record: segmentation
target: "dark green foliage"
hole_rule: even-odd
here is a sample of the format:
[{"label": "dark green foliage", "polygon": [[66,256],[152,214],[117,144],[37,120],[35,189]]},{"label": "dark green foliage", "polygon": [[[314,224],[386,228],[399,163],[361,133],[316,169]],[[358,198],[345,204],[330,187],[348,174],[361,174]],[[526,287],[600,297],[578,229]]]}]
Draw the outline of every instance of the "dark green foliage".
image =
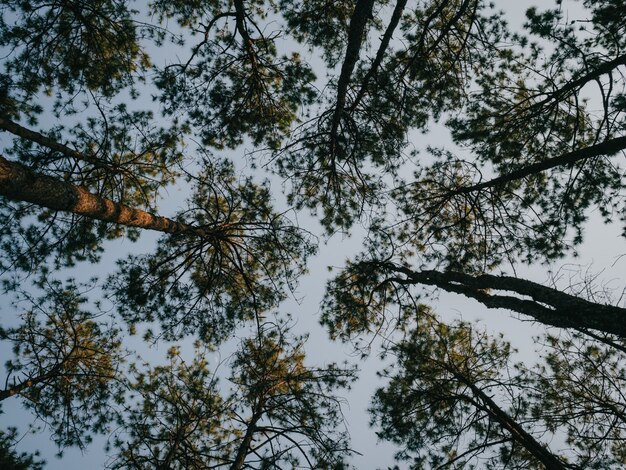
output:
[{"label": "dark green foliage", "polygon": [[57,89],[71,94],[84,89],[88,89],[112,95],[122,87],[133,83],[137,72],[148,65],[147,57],[139,45],[136,25],[125,0],[71,1],[43,1],[12,0],[3,2],[0,26],[0,45],[13,51],[6,63],[6,71],[15,77],[15,86],[20,88],[27,95],[32,95],[40,91],[55,93]]},{"label": "dark green foliage", "polygon": [[289,338],[277,329],[267,327],[257,336],[243,341],[231,364],[230,390],[226,395],[217,384],[216,373],[209,363],[210,352],[198,346],[193,361],[185,361],[176,347],[167,352],[171,363],[138,374],[130,386],[139,403],[130,405],[124,424],[125,433],[117,435],[113,444],[120,451],[110,468],[160,468],[183,469],[227,468],[282,468],[286,466],[302,468],[345,468],[344,459],[350,454],[346,435],[337,428],[343,422],[338,398],[333,395],[335,389],[346,386],[353,379],[353,371],[333,365],[320,369],[304,366],[303,339]]},{"label": "dark green foliage", "polygon": [[[609,157],[624,147],[577,162],[502,183],[485,190],[454,196],[456,189],[484,180],[484,172],[491,164],[499,175],[511,174],[521,168],[557,157],[575,150],[589,148],[615,137],[622,137],[624,115],[621,109],[613,104],[624,88],[624,82],[615,73],[626,61],[610,42],[616,40],[607,29],[601,28],[586,35],[578,33],[576,22],[566,22],[559,10],[538,11],[530,8],[526,28],[537,40],[548,40],[556,47],[549,56],[536,44],[529,44],[526,38],[511,36],[514,47],[498,48],[493,66],[480,71],[476,78],[479,88],[472,93],[463,112],[448,122],[455,141],[471,148],[475,161],[464,161],[457,158],[442,158],[422,176],[430,191],[423,193],[419,189],[406,203],[404,210],[407,214],[435,213],[438,207],[451,205],[457,217],[434,220],[433,226],[450,226],[454,232],[460,228],[468,246],[474,245],[471,238],[480,233],[484,243],[482,253],[484,269],[501,261],[548,259],[560,257],[582,242],[588,207],[598,207],[607,220],[612,220],[624,210],[619,194],[623,189],[621,172]],[[599,113],[589,109],[588,97],[594,88],[602,95],[603,107]],[[436,232],[428,225],[418,229],[424,231],[424,238],[434,231],[438,241],[448,236],[447,231]]]},{"label": "dark green foliage", "polygon": [[[503,20],[497,15],[486,16],[487,7],[480,1],[410,3],[399,14],[399,27],[389,32],[400,40],[381,44],[374,58],[367,56],[365,45],[358,51],[355,71],[344,90],[341,76],[330,80],[330,86],[338,90],[319,100],[323,107],[294,132],[293,140],[279,152],[276,161],[279,173],[291,179],[290,198],[298,207],[321,208],[320,219],[331,233],[339,227],[345,228],[366,217],[371,207],[378,208],[386,204],[385,191],[391,181],[398,182],[398,170],[408,163],[407,140],[411,130],[427,131],[433,120],[438,120],[447,112],[456,112],[467,102],[467,89],[472,83],[473,75],[489,62],[496,43],[505,37]],[[302,36],[316,46],[328,47],[343,38],[336,34],[323,41],[313,33]],[[367,25],[365,33],[371,35],[381,17],[375,16]],[[336,21],[332,14],[318,24],[325,29],[325,21]],[[344,66],[351,58],[349,41]],[[296,23],[306,29],[316,23]],[[376,4],[375,11],[384,6]],[[287,14],[297,14],[288,10]]]},{"label": "dark green foliage", "polygon": [[[5,136],[0,171],[0,268],[8,294],[23,296],[21,282],[33,275],[48,298],[32,295],[22,323],[1,329],[1,338],[15,345],[2,398],[17,396],[51,429],[58,445],[85,445],[93,432],[106,432],[114,413],[119,427],[111,442],[118,453],[113,468],[297,467],[344,468],[350,454],[335,390],[348,384],[354,372],[336,367],[316,368],[304,364],[303,341],[264,321],[294,289],[318,240],[297,225],[297,215],[274,201],[276,186],[283,185],[288,205],[315,213],[328,235],[362,223],[368,235],[363,250],[329,282],[321,319],[334,339],[354,342],[366,356],[376,334],[384,336],[388,354],[399,362],[382,374],[390,381],[378,391],[371,409],[381,437],[402,446],[398,457],[416,467],[537,468],[612,468],[624,464],[623,336],[623,310],[511,275],[520,263],[550,262],[575,252],[583,242],[589,214],[596,209],[607,223],[626,221],[622,154],[626,148],[626,33],[624,0],[580,0],[581,16],[570,16],[560,3],[528,9],[522,31],[514,33],[497,7],[482,0],[233,0],[128,2],[124,0],[9,0],[1,5],[0,131]],[[508,308],[542,323],[585,333],[546,337],[545,361],[536,366],[516,364],[510,344],[466,323],[442,324],[423,302],[431,295],[424,285],[467,296],[490,308]],[[163,233],[156,245],[124,257],[105,285],[114,309],[97,316],[87,313],[82,288],[49,280],[52,270],[99,262],[112,240],[137,240],[145,229]],[[125,382],[117,370],[121,355],[117,321],[147,329],[144,339],[155,342],[194,336],[203,345],[191,361],[172,348],[167,366],[131,366],[132,378]],[[231,359],[228,391],[209,362],[209,351],[252,325],[258,328]],[[2,446],[2,458],[38,465]],[[553,436],[565,436],[563,448],[543,445]],[[171,191],[187,190],[184,210]],[[63,191],[75,198],[56,206]],[[271,187],[264,171],[276,172]]]},{"label": "dark green foliage", "polygon": [[[582,241],[584,228],[590,210],[598,209],[608,222],[624,218],[622,174],[613,155],[623,150],[623,69],[626,60],[616,43],[621,39],[609,28],[584,26],[585,34],[578,32],[579,22],[566,22],[561,11],[529,9],[526,36],[510,33],[500,14],[490,14],[487,6],[479,2],[426,2],[413,10],[409,4],[400,24],[406,49],[388,48],[373,74],[364,61],[350,86],[355,102],[346,104],[336,141],[329,140],[328,114],[321,114],[279,160],[285,175],[297,175],[293,200],[306,207],[324,206],[323,221],[331,227],[346,225],[367,213],[368,204],[392,206],[388,231],[383,223],[370,232],[375,241],[405,260],[419,254],[418,264],[471,272],[486,272],[506,262],[552,260],[573,252]],[[426,130],[433,119],[444,118],[455,142],[464,147],[469,154],[429,146],[429,154],[419,154],[413,178],[397,178],[397,168],[410,169],[402,152],[410,129]],[[552,165],[546,163],[574,152],[582,154],[576,161]],[[602,97],[601,110],[590,108],[588,95],[599,92]],[[393,184],[370,174],[370,165],[381,170],[387,178],[394,177]],[[588,4],[590,18],[599,18],[605,7]],[[382,195],[385,187],[391,187],[392,205]],[[495,174],[500,181],[487,186],[490,174]],[[544,50],[542,40],[554,44],[554,50]],[[546,164],[543,168],[524,173],[523,169]],[[525,175],[506,178],[522,171]]]},{"label": "dark green foliage", "polygon": [[[259,336],[244,341],[233,363],[234,371],[230,379],[235,386],[235,396],[239,397],[234,408],[239,416],[259,414],[259,419],[255,424],[250,421],[259,435],[258,451],[248,453],[253,462],[258,457],[261,468],[302,465],[306,468],[348,468],[346,460],[352,453],[349,447],[348,434],[343,430],[342,400],[336,395],[337,389],[346,388],[355,378],[355,369],[331,364],[322,368],[305,366],[304,338],[291,338],[288,331],[267,327]],[[289,433],[290,440],[283,441],[282,436],[285,432]]]},{"label": "dark green foliage", "polygon": [[295,285],[297,278],[304,270],[307,257],[315,251],[315,247],[305,232],[295,227],[285,215],[273,212],[268,184],[257,185],[250,180],[237,181],[231,165],[225,162],[214,167],[206,161],[205,173],[194,178],[198,189],[189,202],[189,207],[179,218],[193,224],[188,230],[164,237],[160,240],[156,252],[142,256],[134,256],[120,264],[120,273],[110,278],[109,286],[118,298],[118,309],[124,318],[131,323],[158,319],[166,336],[174,338],[184,334],[193,333],[210,342],[217,342],[226,337],[243,320],[255,319],[276,306]]},{"label": "dark green foliage", "polygon": [[131,382],[132,395],[126,402],[127,412],[123,417],[124,422],[120,424],[127,434],[115,436],[113,444],[120,452],[109,468],[174,468],[187,469],[206,468],[214,462],[211,456],[213,449],[220,451],[228,444],[225,438],[227,431],[222,428],[222,422],[229,417],[227,405],[219,394],[214,371],[210,369],[205,350],[198,350],[194,360],[188,363],[183,361],[175,347],[168,351],[169,364],[155,367],[144,372],[137,371]]},{"label": "dark green foliage", "polygon": [[331,66],[337,65],[340,59],[347,40],[349,21],[357,1],[321,0],[306,1],[300,0],[280,0],[280,10],[286,20],[291,33],[295,39],[311,46],[320,48],[327,63]]},{"label": "dark green foliage", "polygon": [[626,352],[624,341],[605,335],[590,337],[580,333],[549,335],[544,340],[545,363],[538,367],[533,378],[536,389],[534,395],[535,403],[532,409],[532,416],[542,420],[549,431],[565,434],[567,444],[573,447],[584,468],[616,468],[626,465],[626,449],[623,444],[626,439],[626,414],[624,394],[626,387],[626,370],[624,360]]},{"label": "dark green foliage", "polygon": [[[397,458],[410,462],[413,468],[621,468],[626,462],[623,447],[626,429],[624,418],[624,351],[620,341],[604,336],[605,345],[584,335],[546,336],[544,350],[546,361],[535,366],[513,362],[514,350],[501,338],[489,338],[486,333],[467,323],[443,324],[431,313],[423,313],[401,341],[388,346],[386,353],[398,361],[381,375],[390,379],[388,384],[376,392],[371,410],[374,424],[379,428],[378,435],[402,446]],[[562,444],[558,437],[564,435],[568,438]],[[555,442],[547,446],[552,435]]]},{"label": "dark green foliage", "polygon": [[91,432],[101,432],[109,419],[110,407],[108,401],[115,394],[113,386],[120,379],[118,370],[124,359],[118,329],[109,322],[84,309],[86,291],[70,281],[65,285],[57,281],[42,281],[39,286],[44,292],[43,297],[33,298],[25,292],[16,309],[26,303],[28,309],[21,314],[18,326],[0,329],[0,340],[11,345],[14,357],[5,361],[6,377],[3,381],[5,387],[0,392],[0,399],[22,398],[22,404],[33,412],[44,425],[50,428],[54,439],[59,446],[76,445],[83,447],[91,440]]},{"label": "dark green foliage", "polygon": [[332,338],[344,341],[358,341],[365,336],[365,343],[369,342],[367,336],[389,329],[393,330],[402,327],[408,318],[421,316],[423,307],[407,290],[393,283],[393,274],[384,267],[383,263],[356,262],[350,264],[337,276],[327,284],[326,295],[322,304],[321,322],[328,330]]},{"label": "dark green foliage", "polygon": [[158,73],[156,84],[160,91],[159,100],[164,104],[167,115],[176,115],[182,111],[186,113],[185,122],[193,124],[204,144],[220,148],[229,147],[233,148],[242,143],[244,136],[250,136],[256,145],[264,144],[277,149],[287,136],[301,106],[309,105],[314,96],[311,84],[315,78],[308,64],[300,59],[299,54],[278,55],[276,43],[283,38],[281,32],[266,31],[267,16],[277,13],[271,2],[246,2],[237,0],[233,2],[216,1],[196,5],[187,3],[155,2],[151,7],[162,16],[176,18],[180,25],[191,29],[196,43],[184,61],[171,63]]},{"label": "dark green foliage", "polygon": [[38,454],[19,453],[13,449],[16,438],[16,429],[10,428],[8,432],[0,431],[0,467],[4,470],[42,470],[45,465],[45,461],[37,460]]},{"label": "dark green foliage", "polygon": [[[397,458],[409,461],[412,468],[473,468],[544,468],[515,439],[496,418],[485,397],[494,397],[512,419],[519,420],[530,405],[525,398],[527,383],[509,364],[511,352],[510,345],[488,337],[485,333],[476,332],[470,324],[447,325],[438,321],[432,313],[423,315],[417,320],[416,325],[401,342],[390,347],[389,353],[398,363],[382,373],[391,380],[386,387],[376,392],[371,410],[374,422],[380,429],[378,436],[402,445]],[[500,371],[507,371],[509,378],[502,377]]]}]

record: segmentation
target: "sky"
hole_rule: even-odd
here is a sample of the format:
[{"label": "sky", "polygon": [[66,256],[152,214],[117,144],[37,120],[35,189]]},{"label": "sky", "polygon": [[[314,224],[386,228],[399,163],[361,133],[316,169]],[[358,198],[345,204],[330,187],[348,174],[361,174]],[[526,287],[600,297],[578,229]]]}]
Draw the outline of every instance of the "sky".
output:
[{"label": "sky", "polygon": [[[311,333],[306,348],[309,362],[317,364],[347,359],[357,361],[350,346],[329,342],[327,333],[319,324],[319,306],[331,266],[336,273],[348,258],[360,251],[363,233],[357,229],[351,237],[337,235],[321,244],[319,254],[309,262],[309,274],[301,279],[294,298],[290,298],[281,306],[281,310],[292,314],[296,323],[295,331]],[[561,270],[565,273],[587,272],[600,273],[600,278],[618,287],[623,285],[623,274],[626,270],[626,257],[619,258],[619,254],[626,254],[626,240],[619,236],[619,228],[602,224],[597,215],[592,215],[588,224],[586,241],[579,251],[580,257],[561,260],[552,266],[536,265],[520,269],[519,275],[538,282],[548,281],[548,273]],[[367,410],[373,391],[381,384],[375,374],[383,364],[373,355],[365,362],[360,362],[360,378],[349,393],[344,393],[347,404],[344,413],[354,449],[362,455],[356,455],[352,463],[358,468],[368,469],[391,466],[394,449],[391,445],[379,443],[369,424]],[[445,319],[462,318],[467,321],[475,321],[492,332],[500,332],[520,350],[519,359],[534,362],[536,345],[533,338],[545,330],[540,326],[528,321],[522,321],[505,310],[488,310],[477,303],[454,294],[441,293],[433,308]],[[25,451],[40,450],[49,470],[67,470],[89,468],[100,468],[107,458],[103,450],[103,439],[98,439],[83,453],[75,449],[67,449],[62,459],[54,457],[56,450],[45,432],[37,435],[25,433],[19,449]],[[100,266],[80,266],[71,272],[78,277],[91,276],[96,268],[99,273],[113,271],[115,259],[137,252],[148,252],[156,239],[156,235],[144,234],[135,245],[127,241],[110,243],[106,251],[107,255]],[[546,6],[550,3],[528,0],[502,0],[495,3],[506,11],[511,25],[520,25],[523,21],[525,9],[533,5]],[[0,423],[2,427],[30,421],[32,416],[19,408],[17,402],[3,404],[4,414],[0,415]],[[449,139],[445,131],[439,130],[425,136],[414,136],[415,141],[430,145],[447,144]],[[144,357],[162,358],[170,345],[163,344],[149,351],[140,341],[134,341]],[[169,200],[163,211],[173,210],[176,204],[182,202],[183,191],[171,188],[168,195]],[[321,233],[319,226],[312,217],[306,214],[298,214],[298,222],[315,233]],[[15,312],[6,299],[0,299],[0,316],[4,320],[13,316]],[[216,364],[238,344],[235,339],[226,345],[214,359]],[[574,2],[565,0],[562,8],[571,10],[571,16],[575,18],[578,5]],[[278,193],[280,189],[280,180],[273,178],[272,183]],[[5,145],[8,136],[0,134],[0,144]],[[6,349],[0,349],[0,358],[7,354]]]}]

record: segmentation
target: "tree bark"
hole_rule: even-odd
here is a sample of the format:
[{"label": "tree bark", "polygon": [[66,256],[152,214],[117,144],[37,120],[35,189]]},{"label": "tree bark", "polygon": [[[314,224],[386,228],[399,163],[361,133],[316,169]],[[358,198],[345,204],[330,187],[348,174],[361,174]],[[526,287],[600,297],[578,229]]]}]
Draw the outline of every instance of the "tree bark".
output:
[{"label": "tree bark", "polygon": [[[484,274],[476,276],[454,271],[442,272],[432,270],[416,271],[389,263],[383,263],[384,269],[405,275],[403,278],[390,278],[389,281],[404,284],[419,284],[435,286],[450,292],[458,293],[477,300],[489,308],[502,308],[512,310],[527,315],[544,324],[559,327],[596,330],[626,338],[626,308],[597,303],[528,280],[507,276]],[[530,299],[506,295],[494,295],[489,290],[507,291]]]},{"label": "tree bark", "polygon": [[358,0],[350,20],[346,53],[342,66],[337,86],[337,99],[331,123],[331,143],[334,148],[338,127],[346,104],[347,92],[351,76],[358,59],[366,27],[367,21],[372,15],[374,0]]},{"label": "tree bark", "polygon": [[366,93],[367,86],[369,81],[377,72],[383,60],[388,47],[394,32],[398,25],[408,0],[398,0],[395,7],[390,20],[380,44],[375,58],[370,68],[362,81],[360,89],[350,107],[350,110],[354,110]]},{"label": "tree bark", "polygon": [[236,11],[235,17],[236,19],[236,27],[237,31],[241,37],[246,49],[249,58],[256,72],[258,66],[257,55],[254,49],[253,41],[249,35],[246,26],[246,12],[243,0],[234,0],[234,4]]},{"label": "tree bark", "polygon": [[145,211],[127,206],[89,192],[86,188],[56,179],[33,171],[21,164],[9,161],[0,155],[0,195],[13,200],[27,202],[58,211],[68,212],[94,219],[126,226],[169,233],[191,232],[201,236],[211,235],[212,231],[205,228],[194,227],[168,218],[159,216]]}]

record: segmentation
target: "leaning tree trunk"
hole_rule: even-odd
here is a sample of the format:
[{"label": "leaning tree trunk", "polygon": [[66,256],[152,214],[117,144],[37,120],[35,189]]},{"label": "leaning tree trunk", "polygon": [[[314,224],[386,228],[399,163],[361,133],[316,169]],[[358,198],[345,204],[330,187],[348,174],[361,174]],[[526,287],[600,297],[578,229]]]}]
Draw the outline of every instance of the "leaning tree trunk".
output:
[{"label": "leaning tree trunk", "polygon": [[[626,309],[620,307],[593,302],[525,279],[487,274],[474,276],[460,272],[449,271],[443,272],[431,270],[417,271],[390,263],[381,263],[381,267],[389,272],[394,272],[405,276],[389,278],[389,282],[396,282],[402,284],[413,284],[432,285],[450,292],[461,294],[479,301],[488,308],[503,308],[527,315],[544,324],[559,327],[596,330],[626,338]],[[492,293],[494,291],[515,293],[516,296]]]},{"label": "leaning tree trunk", "polygon": [[126,226],[169,233],[180,233],[187,232],[201,236],[215,235],[219,228],[202,228],[196,227],[125,205],[89,192],[86,188],[62,181],[52,177],[38,173],[21,164],[9,161],[0,155],[0,195],[13,200],[27,202],[43,207],[59,211],[68,212],[94,219]]},{"label": "leaning tree trunk", "polygon": [[245,434],[239,446],[234,460],[229,470],[241,470],[244,466],[246,457],[248,454],[256,429],[256,425],[263,413],[262,410],[262,404],[259,404],[253,414],[249,422],[248,422]]},{"label": "leaning tree trunk", "polygon": [[450,371],[456,379],[465,385],[470,389],[476,400],[481,403],[480,407],[505,429],[509,432],[513,440],[523,447],[549,470],[564,470],[568,468],[577,468],[567,465],[563,462],[530,434],[512,417],[506,412],[489,396],[464,375],[456,370],[452,369]]}]

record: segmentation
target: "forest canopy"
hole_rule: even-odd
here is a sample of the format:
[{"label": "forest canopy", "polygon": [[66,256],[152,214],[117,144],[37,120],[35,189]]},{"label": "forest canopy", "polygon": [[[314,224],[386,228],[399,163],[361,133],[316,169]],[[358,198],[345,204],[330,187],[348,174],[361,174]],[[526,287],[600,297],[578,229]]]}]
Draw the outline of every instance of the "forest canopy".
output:
[{"label": "forest canopy", "polygon": [[[584,254],[592,224],[617,233],[609,249],[617,265],[624,254],[626,230],[626,25],[625,0],[559,0],[528,6],[519,18],[510,2],[474,0],[151,0],[7,0],[0,3],[0,283],[0,350],[5,360],[0,402],[6,409],[24,408],[33,422],[11,422],[2,416],[0,467],[45,469],[38,452],[22,450],[17,441],[27,431],[49,437],[59,451],[105,444],[105,469],[357,468],[370,450],[354,446],[344,411],[354,393],[370,393],[370,432],[393,449],[387,468],[596,469],[626,468],[626,290],[623,275],[610,289],[600,275],[563,279],[552,268]],[[323,299],[314,299],[298,287],[327,245],[343,254],[316,283],[326,285]],[[310,339],[285,303],[296,300],[304,312],[317,311],[327,337]],[[437,299],[444,292],[486,310],[482,324],[462,310],[454,320]],[[533,334],[521,339],[512,330],[494,334],[489,321],[503,315],[532,322]],[[353,353],[322,364],[320,351],[332,342]],[[380,369],[377,383],[355,382],[373,363]],[[535,345],[535,355],[520,355],[514,341]]]}]

